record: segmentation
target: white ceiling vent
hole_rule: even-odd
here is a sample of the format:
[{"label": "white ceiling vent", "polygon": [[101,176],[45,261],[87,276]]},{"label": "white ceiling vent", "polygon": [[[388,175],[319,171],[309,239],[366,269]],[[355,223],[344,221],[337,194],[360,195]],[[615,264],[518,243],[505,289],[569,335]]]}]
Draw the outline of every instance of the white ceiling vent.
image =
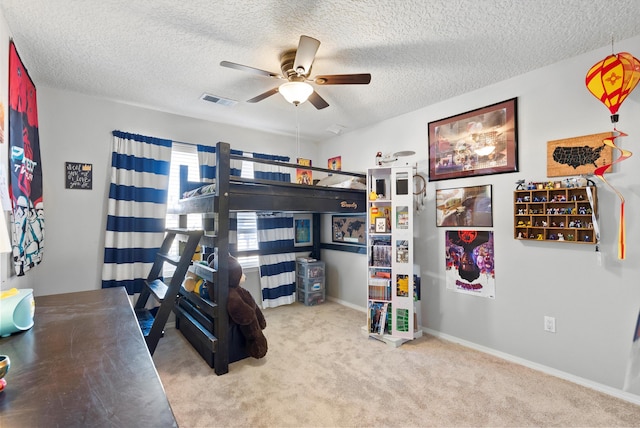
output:
[{"label": "white ceiling vent", "polygon": [[204,93],[201,97],[202,100],[229,107],[235,106],[238,102],[237,101],[226,98],[216,96]]},{"label": "white ceiling vent", "polygon": [[334,125],[331,125],[325,130],[332,133],[336,135],[340,135],[346,128],[345,126],[337,124],[332,124]]}]

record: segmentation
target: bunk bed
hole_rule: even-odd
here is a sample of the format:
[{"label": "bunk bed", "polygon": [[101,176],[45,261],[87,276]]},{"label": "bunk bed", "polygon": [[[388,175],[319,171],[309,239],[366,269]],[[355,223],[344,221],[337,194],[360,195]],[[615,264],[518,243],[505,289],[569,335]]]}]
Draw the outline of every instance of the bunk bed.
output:
[{"label": "bunk bed", "polygon": [[[302,212],[313,214],[313,242],[311,254],[320,258],[320,214],[335,213],[341,214],[366,212],[366,196],[365,175],[343,171],[337,171],[242,156],[233,154],[228,143],[220,142],[216,146],[216,176],[214,185],[208,184],[206,192],[195,191],[195,196],[181,199],[177,205],[170,208],[170,213],[180,214],[180,227],[186,227],[186,214],[215,214],[215,229],[215,233],[205,232],[201,243],[206,249],[217,250],[217,265],[215,270],[194,262],[192,269],[197,275],[214,283],[212,298],[208,299],[182,289],[174,310],[176,317],[176,326],[219,376],[228,372],[228,364],[247,356],[237,344],[239,331],[230,325],[226,305],[228,297],[228,256],[231,252],[229,239],[230,213],[240,211]],[[316,185],[312,185],[266,180],[240,178],[231,174],[231,160],[238,160],[277,165],[291,169],[302,168],[327,174],[327,178]],[[187,181],[186,169],[181,172],[181,195],[206,184]],[[337,180],[337,176],[346,177],[346,180]],[[296,251],[304,251],[309,248],[296,248]],[[204,226],[205,231],[214,229]]]}]

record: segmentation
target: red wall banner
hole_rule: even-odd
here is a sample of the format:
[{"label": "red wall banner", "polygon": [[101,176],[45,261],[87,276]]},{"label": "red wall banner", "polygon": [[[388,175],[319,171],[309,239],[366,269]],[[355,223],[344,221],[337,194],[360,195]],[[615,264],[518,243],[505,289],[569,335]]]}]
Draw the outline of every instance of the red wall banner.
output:
[{"label": "red wall banner", "polygon": [[39,143],[39,134],[36,97],[36,89],[13,44],[11,40],[9,58],[9,130],[8,134],[10,171],[9,178],[9,191],[12,203],[12,237],[13,257],[16,274],[20,276],[42,261],[44,247],[44,215],[41,161]]}]

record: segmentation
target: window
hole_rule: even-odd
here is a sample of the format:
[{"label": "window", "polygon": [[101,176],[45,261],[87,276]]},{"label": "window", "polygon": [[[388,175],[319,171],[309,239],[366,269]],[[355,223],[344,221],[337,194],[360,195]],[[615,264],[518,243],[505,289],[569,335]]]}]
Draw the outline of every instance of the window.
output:
[{"label": "window", "polygon": [[[199,181],[199,169],[196,146],[173,142],[172,149],[169,180],[168,185],[168,192],[167,207],[170,208],[180,199],[180,165],[187,165],[189,173],[188,180]],[[187,228],[202,228],[201,214],[189,214],[187,217]],[[174,214],[167,214],[165,221],[165,228],[175,228],[179,227],[179,216]],[[163,266],[163,277],[171,277],[176,267],[166,262]],[[178,249],[178,238],[176,238],[169,252],[170,255],[176,256],[179,254]]]},{"label": "window", "polygon": [[[200,181],[199,164],[196,145],[173,142],[172,149],[168,194],[168,208],[176,203],[181,197],[179,190],[180,174],[180,165],[188,165],[189,173],[188,180],[193,181]],[[258,250],[256,212],[238,212],[237,217],[237,239],[238,251]],[[244,269],[259,267],[259,256],[247,256],[237,258]],[[187,219],[187,228],[202,228],[202,214],[188,214]],[[166,228],[174,228],[179,226],[179,216],[174,214],[167,214],[165,224]],[[247,178],[253,178],[253,162],[243,162],[241,176]],[[168,278],[173,274],[175,267],[167,263],[164,269],[163,275]],[[178,243],[174,242],[169,254],[178,255]]]},{"label": "window", "polygon": [[[196,146],[173,142],[172,149],[168,195],[168,208],[177,203],[181,197],[179,189],[180,181],[180,165],[187,165],[189,173],[188,179],[191,181],[200,181],[198,160]],[[192,228],[202,228],[201,214],[189,214],[187,217],[187,227]],[[179,216],[174,214],[168,214],[166,220],[166,227],[178,227],[179,223]]]},{"label": "window", "polygon": [[[257,219],[256,212],[237,212],[237,245],[238,251],[258,250],[257,229]],[[259,267],[259,256],[251,256],[237,257],[243,269]],[[253,162],[242,161],[241,177],[246,178],[254,178]]]}]

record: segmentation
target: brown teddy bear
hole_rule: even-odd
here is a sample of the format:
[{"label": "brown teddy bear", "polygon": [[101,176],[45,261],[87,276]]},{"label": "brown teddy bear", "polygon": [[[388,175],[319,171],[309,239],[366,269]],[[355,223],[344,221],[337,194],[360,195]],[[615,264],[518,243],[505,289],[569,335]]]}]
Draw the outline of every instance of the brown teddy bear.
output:
[{"label": "brown teddy bear", "polygon": [[[237,259],[229,255],[229,291],[228,296],[227,311],[231,320],[240,326],[240,330],[246,340],[246,349],[249,356],[259,359],[265,356],[268,348],[267,344],[267,340],[262,331],[266,326],[266,321],[261,310],[256,303],[249,291],[240,286],[246,278]],[[209,266],[214,267],[213,255],[209,260]],[[213,290],[213,285],[209,283],[209,290]]]}]

